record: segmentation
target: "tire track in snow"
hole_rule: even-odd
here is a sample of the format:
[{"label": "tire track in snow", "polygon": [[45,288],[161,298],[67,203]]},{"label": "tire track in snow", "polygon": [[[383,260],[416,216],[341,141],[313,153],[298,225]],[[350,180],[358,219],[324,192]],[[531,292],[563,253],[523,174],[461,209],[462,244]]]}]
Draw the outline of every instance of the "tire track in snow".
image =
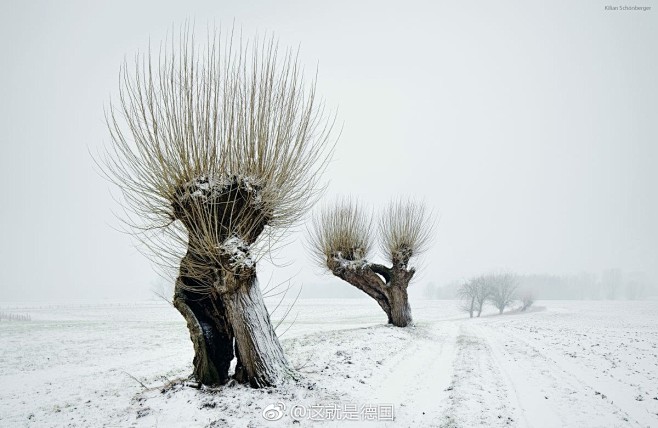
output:
[{"label": "tire track in snow", "polygon": [[545,392],[537,383],[528,381],[536,371],[531,369],[530,373],[524,371],[521,364],[516,364],[517,360],[507,355],[507,351],[503,350],[498,341],[492,339],[490,335],[485,335],[480,328],[474,327],[480,337],[489,344],[492,357],[503,376],[504,380],[515,399],[519,417],[519,426],[532,427],[565,427],[564,422],[560,415],[549,405],[545,403],[546,397]]},{"label": "tire track in snow", "polygon": [[442,413],[449,403],[447,389],[451,381],[457,331],[456,325],[452,322],[440,322],[428,325],[415,327],[417,338],[403,353],[394,359],[399,362],[393,365],[390,361],[386,360],[386,376],[382,378],[381,383],[372,393],[372,403],[392,403],[395,407],[395,422],[389,426],[439,427]]},{"label": "tire track in snow", "polygon": [[475,335],[465,323],[460,323],[459,334],[456,341],[457,347],[449,398],[450,405],[443,414],[441,426],[446,428],[482,426],[491,427],[505,427],[518,425],[519,413],[518,407],[509,401],[514,398],[509,393],[509,389],[493,358],[491,349],[484,339]]},{"label": "tire track in snow", "polygon": [[540,351],[530,343],[506,331],[505,335],[491,326],[477,326],[480,337],[484,337],[490,344],[497,363],[509,379],[518,397],[526,426],[536,427],[629,426],[642,426],[636,421],[630,420],[628,414],[611,401],[603,400],[595,395],[595,389],[579,379],[579,375],[574,371],[566,368]]}]

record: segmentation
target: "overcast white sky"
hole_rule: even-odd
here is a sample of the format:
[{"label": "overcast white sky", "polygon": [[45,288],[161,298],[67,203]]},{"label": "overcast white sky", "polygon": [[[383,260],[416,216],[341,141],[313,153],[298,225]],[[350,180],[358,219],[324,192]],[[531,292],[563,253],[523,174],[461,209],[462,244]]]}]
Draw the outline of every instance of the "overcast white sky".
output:
[{"label": "overcast white sky", "polygon": [[[337,107],[344,129],[326,179],[331,180],[326,200],[337,194],[351,194],[377,207],[396,196],[416,195],[441,214],[435,244],[426,256],[417,286],[430,282],[443,283],[493,269],[509,269],[523,273],[571,273],[616,268],[658,276],[658,23],[658,6],[649,12],[605,11],[601,1],[484,1],[454,2],[321,1],[238,2],[96,1],[33,1],[3,0],[0,4],[0,177],[5,185],[0,209],[0,301],[147,297],[157,279],[150,262],[136,251],[129,237],[114,230],[117,205],[110,195],[110,185],[95,172],[90,154],[109,141],[102,110],[118,87],[118,69],[124,57],[163,39],[169,30],[190,18],[202,30],[208,22],[241,27],[245,35],[274,31],[283,46],[302,46],[302,62],[311,70],[319,63],[319,89],[329,106]],[[350,287],[317,271],[302,249],[301,236],[278,257],[290,267],[274,271],[278,280],[297,272],[295,283],[322,283],[329,287]]]}]

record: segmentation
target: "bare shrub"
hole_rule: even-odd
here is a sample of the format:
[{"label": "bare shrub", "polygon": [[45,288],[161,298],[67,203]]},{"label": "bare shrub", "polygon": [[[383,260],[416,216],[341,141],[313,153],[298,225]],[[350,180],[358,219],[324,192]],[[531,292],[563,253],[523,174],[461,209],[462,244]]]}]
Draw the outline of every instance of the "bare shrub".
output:
[{"label": "bare shrub", "polygon": [[534,302],[534,294],[532,290],[526,289],[520,292],[520,299],[522,304],[521,309],[521,311],[525,311],[530,307],[531,307]]}]

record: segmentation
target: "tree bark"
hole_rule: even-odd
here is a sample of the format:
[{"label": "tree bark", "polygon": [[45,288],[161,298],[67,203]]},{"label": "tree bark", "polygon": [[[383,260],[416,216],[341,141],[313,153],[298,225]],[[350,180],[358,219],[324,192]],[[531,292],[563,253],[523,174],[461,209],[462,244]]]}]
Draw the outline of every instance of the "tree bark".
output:
[{"label": "tree bark", "polygon": [[410,282],[415,272],[413,268],[406,270],[406,264],[395,263],[391,269],[390,282],[386,284],[387,293],[391,309],[391,323],[398,327],[405,327],[411,325],[413,321],[411,313],[411,309],[408,300],[408,294],[407,290]]},{"label": "tree bark", "polygon": [[394,265],[393,269],[382,265],[367,263],[355,264],[349,261],[331,258],[327,260],[327,265],[333,274],[359,289],[375,299],[387,316],[389,324],[399,327],[405,327],[411,325],[413,321],[408,298],[407,288],[415,272],[413,268],[408,270],[403,266]]},{"label": "tree bark", "polygon": [[235,337],[235,343],[240,365],[236,369],[236,379],[247,383],[256,388],[280,385],[290,378],[294,378],[294,372],[287,360],[273,327],[262,297],[255,272],[251,269],[248,273],[244,270],[239,273],[226,272],[223,279],[223,300],[225,304],[227,317]]},{"label": "tree bark", "polygon": [[179,277],[176,284],[173,304],[186,320],[191,339],[194,345],[193,376],[199,383],[206,385],[225,384],[229,379],[229,369],[233,356],[233,338],[222,311],[223,306],[219,300],[211,295],[201,295],[188,290],[185,286],[185,277]]},{"label": "tree bark", "polygon": [[[235,354],[237,361],[234,377],[239,382],[248,383],[254,387],[276,386],[295,376],[286,359],[271,322],[257,282],[255,265],[249,253],[251,246],[268,223],[270,217],[257,202],[262,188],[238,176],[228,178],[229,182],[215,186],[209,177],[204,176],[180,187],[172,204],[175,218],[181,221],[188,231],[188,252],[181,262],[180,274],[175,293],[175,305],[186,319],[195,350],[194,365],[194,376],[203,384],[225,383],[228,379],[228,368]],[[208,234],[216,245],[208,248]]]},{"label": "tree bark", "polygon": [[[199,278],[192,279],[181,274],[177,281],[174,298],[174,305],[186,320],[195,353],[193,361],[193,376],[199,382],[205,385],[225,384],[230,378],[229,373],[230,364],[235,356],[237,361],[233,378],[240,383],[247,383],[256,388],[279,385],[289,378],[294,378],[294,373],[286,359],[273,327],[256,279],[255,270],[251,270],[247,273],[243,270],[239,275],[225,269],[214,285],[213,292],[208,294],[195,292],[201,286]],[[180,269],[184,272],[185,258]]]},{"label": "tree bark", "polygon": [[344,263],[333,259],[328,261],[327,265],[333,274],[338,277],[364,292],[374,299],[386,314],[388,319],[388,323],[392,323],[391,306],[387,295],[385,291],[385,284],[373,268],[373,265],[366,265],[355,268],[345,267]]},{"label": "tree bark", "polygon": [[242,359],[240,356],[239,351],[236,346],[234,350],[235,351],[236,361],[236,366],[233,378],[239,383],[245,384],[249,382],[246,370],[242,363]]},{"label": "tree bark", "polygon": [[405,327],[412,324],[411,308],[408,302],[407,286],[395,285],[390,285],[388,288],[388,292],[391,309],[391,322],[394,326],[401,327]]}]

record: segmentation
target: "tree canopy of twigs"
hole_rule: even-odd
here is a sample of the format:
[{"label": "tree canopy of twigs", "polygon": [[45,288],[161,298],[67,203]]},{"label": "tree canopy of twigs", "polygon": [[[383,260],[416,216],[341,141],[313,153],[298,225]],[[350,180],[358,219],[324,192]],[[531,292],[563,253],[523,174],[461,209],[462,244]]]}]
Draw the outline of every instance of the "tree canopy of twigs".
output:
[{"label": "tree canopy of twigs", "polygon": [[[327,258],[338,258],[348,261],[368,260],[372,255],[375,238],[373,234],[373,213],[351,198],[343,198],[325,206],[313,219],[312,227],[309,232],[310,247],[314,252],[316,263],[326,268]],[[422,203],[410,200],[394,200],[387,205],[379,218],[378,227],[379,248],[390,262],[402,255],[406,264],[413,256],[419,256],[427,249],[432,238],[433,228],[433,220],[431,214]]]},{"label": "tree canopy of twigs", "polygon": [[326,205],[317,216],[313,217],[310,233],[310,247],[314,254],[317,263],[321,266],[326,268],[327,257],[335,257],[351,261],[367,259],[372,253],[374,241],[372,230],[372,213],[350,198],[343,198],[330,205]]},{"label": "tree canopy of twigs", "polygon": [[495,275],[481,275],[473,278],[462,284],[459,289],[458,292],[459,297],[464,301],[462,308],[469,313],[469,314],[472,319],[474,312],[477,312],[477,316],[480,317],[484,305],[489,298],[492,292],[492,286],[495,282]]},{"label": "tree canopy of twigs", "polygon": [[410,200],[399,200],[389,203],[380,219],[380,225],[379,229],[381,250],[388,256],[390,262],[394,263],[398,260],[404,260],[405,265],[411,257],[419,255],[426,251],[432,238],[433,230],[433,222],[430,214],[427,210],[425,205],[419,202]]},{"label": "tree canopy of twigs", "polygon": [[203,46],[198,48],[193,31],[185,26],[178,35],[163,43],[157,52],[138,53],[130,64],[127,60],[121,69],[118,100],[112,101],[105,115],[112,139],[100,161],[103,172],[121,191],[125,223],[145,247],[149,256],[165,267],[175,266],[186,248],[193,247],[202,260],[202,271],[210,264],[231,268],[240,263],[252,263],[278,242],[280,237],[303,216],[316,201],[323,188],[320,178],[334,146],[330,142],[335,115],[328,113],[316,96],[314,80],[306,80],[295,50],[281,50],[273,37],[247,41],[231,32],[210,31]]},{"label": "tree canopy of twigs", "polygon": [[399,327],[405,327],[412,324],[411,308],[408,302],[407,289],[416,272],[415,268],[408,266],[410,259],[419,255],[426,249],[432,237],[433,223],[432,217],[421,203],[410,201],[392,201],[380,216],[378,235],[380,240],[380,248],[391,263],[391,267],[375,263],[370,260],[373,243],[372,230],[372,214],[355,201],[348,199],[343,199],[325,207],[314,219],[309,235],[309,241],[317,262],[331,273],[366,293],[376,301],[387,315],[389,323]]},{"label": "tree canopy of twigs", "polygon": [[499,311],[499,313],[503,313],[504,309],[513,303],[516,298],[518,283],[518,276],[510,272],[504,272],[502,273],[494,274],[489,276],[490,286],[489,300]]},{"label": "tree canopy of twigs", "polygon": [[461,284],[457,292],[458,296],[462,300],[461,309],[469,313],[469,314],[472,319],[476,304],[475,300],[477,292],[475,285],[472,281],[468,281]]}]

